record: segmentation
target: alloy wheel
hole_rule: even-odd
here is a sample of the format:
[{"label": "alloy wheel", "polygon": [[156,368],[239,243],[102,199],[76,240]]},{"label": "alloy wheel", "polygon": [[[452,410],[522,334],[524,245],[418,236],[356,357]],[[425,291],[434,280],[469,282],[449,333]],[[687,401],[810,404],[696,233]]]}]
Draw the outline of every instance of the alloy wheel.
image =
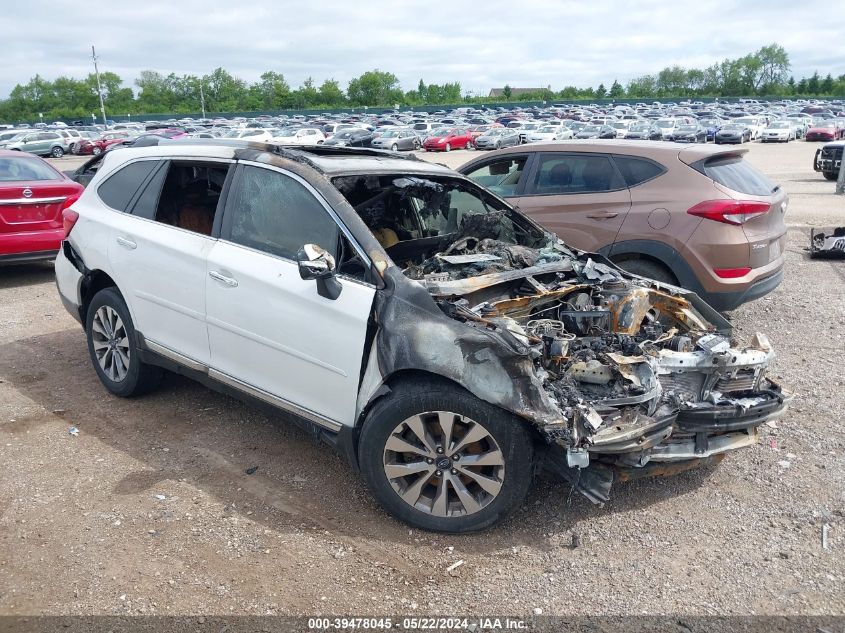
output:
[{"label": "alloy wheel", "polygon": [[489,505],[499,494],[503,486],[505,471],[505,458],[495,439],[482,424],[462,415],[446,411],[433,411],[412,416],[396,426],[387,439],[383,455],[384,474],[395,492],[409,505],[425,513],[440,517],[454,517],[474,514]]},{"label": "alloy wheel", "polygon": [[130,350],[127,332],[122,320],[118,314],[112,307],[106,305],[97,309],[92,322],[92,337],[94,352],[101,369],[108,378],[115,382],[122,382],[129,371],[130,357]]}]

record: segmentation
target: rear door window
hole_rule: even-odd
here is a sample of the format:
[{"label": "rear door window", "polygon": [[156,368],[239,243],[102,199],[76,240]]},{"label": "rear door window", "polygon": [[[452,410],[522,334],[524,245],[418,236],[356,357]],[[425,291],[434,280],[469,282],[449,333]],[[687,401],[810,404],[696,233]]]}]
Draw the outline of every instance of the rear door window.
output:
[{"label": "rear door window", "polygon": [[625,188],[625,183],[608,155],[577,153],[566,154],[562,153],[540,153],[538,156],[539,162],[530,186],[532,190],[526,193],[535,195],[551,195],[596,193],[619,190]]},{"label": "rear door window", "polygon": [[622,175],[628,187],[632,187],[656,178],[666,172],[666,169],[661,165],[651,160],[639,157],[623,156],[614,155],[613,159]]},{"label": "rear door window", "polygon": [[718,156],[695,164],[694,168],[718,183],[734,191],[748,195],[767,196],[777,191],[778,186],[741,157],[734,155],[730,156]]}]

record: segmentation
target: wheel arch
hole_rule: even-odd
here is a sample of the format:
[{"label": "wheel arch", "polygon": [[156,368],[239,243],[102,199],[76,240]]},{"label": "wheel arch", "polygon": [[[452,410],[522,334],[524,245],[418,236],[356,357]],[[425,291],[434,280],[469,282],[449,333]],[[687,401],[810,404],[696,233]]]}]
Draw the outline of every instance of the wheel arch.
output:
[{"label": "wheel arch", "polygon": [[692,269],[681,254],[672,247],[664,243],[652,240],[630,240],[615,243],[608,248],[599,251],[615,263],[633,259],[640,259],[651,261],[664,267],[673,274],[679,286],[692,290],[698,293],[702,290],[700,282]]},{"label": "wheel arch", "polygon": [[[80,314],[83,324],[85,323],[89,305],[94,297],[99,291],[111,287],[115,288],[123,297],[123,294],[115,281],[104,271],[98,269],[86,272],[85,276],[82,283],[80,294]],[[127,308],[129,307],[127,302]]]},{"label": "wheel arch", "polygon": [[[432,384],[451,387],[461,390],[476,398],[482,399],[457,381],[440,374],[420,369],[400,369],[384,377],[379,386],[370,397],[356,418],[353,426],[345,426],[338,434],[338,450],[344,455],[355,470],[359,470],[358,449],[361,428],[367,416],[375,404],[396,391],[408,387],[417,387],[421,384]],[[489,405],[497,408],[523,423],[535,442],[542,442],[539,430],[530,420],[525,420],[503,407],[486,401]]]}]

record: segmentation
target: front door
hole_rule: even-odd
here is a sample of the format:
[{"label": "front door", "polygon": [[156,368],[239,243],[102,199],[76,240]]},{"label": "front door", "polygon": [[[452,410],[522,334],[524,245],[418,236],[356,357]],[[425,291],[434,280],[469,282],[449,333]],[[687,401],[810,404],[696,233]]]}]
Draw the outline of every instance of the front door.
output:
[{"label": "front door", "polygon": [[275,168],[247,163],[239,167],[225,206],[220,241],[212,249],[207,260],[207,319],[213,377],[259,391],[259,397],[272,396],[320,418],[344,424],[353,424],[367,328],[376,289],[361,279],[338,276],[343,290],[335,300],[318,295],[316,281],[301,279],[295,259],[297,251],[306,244],[317,244],[340,259],[338,245],[347,242],[333,213],[320,195],[298,177]]}]

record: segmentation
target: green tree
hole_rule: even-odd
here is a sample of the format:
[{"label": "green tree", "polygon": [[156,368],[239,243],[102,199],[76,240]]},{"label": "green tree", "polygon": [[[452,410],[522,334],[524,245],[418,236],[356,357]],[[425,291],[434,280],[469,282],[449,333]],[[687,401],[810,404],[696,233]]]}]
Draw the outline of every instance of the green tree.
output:
[{"label": "green tree", "polygon": [[829,95],[833,93],[834,81],[832,76],[830,73],[821,81],[820,88],[820,93],[822,94]]},{"label": "green tree", "polygon": [[512,90],[509,84],[506,84],[503,89],[502,94],[502,95],[506,100],[510,100],[512,97]]},{"label": "green tree", "polygon": [[347,95],[351,103],[361,106],[365,105],[369,106],[390,105],[401,101],[404,95],[401,90],[398,79],[394,74],[376,69],[364,73],[360,76],[351,80],[347,88]]},{"label": "green tree", "polygon": [[319,89],[319,104],[332,107],[339,107],[345,104],[345,96],[337,81],[333,79],[326,79],[321,85]]},{"label": "green tree", "polygon": [[774,43],[758,50],[754,55],[759,65],[758,66],[759,77],[757,78],[756,87],[771,86],[783,84],[790,68],[790,64],[789,57],[785,49],[779,45]]},{"label": "green tree", "polygon": [[807,82],[807,92],[812,95],[818,95],[820,92],[820,78],[817,70],[809,79]]},{"label": "green tree", "polygon": [[598,99],[604,99],[607,94],[607,91],[603,83],[600,83],[598,87],[595,92],[595,97]]},{"label": "green tree", "polygon": [[625,90],[621,84],[615,79],[607,95],[612,99],[617,99],[625,97]]}]

